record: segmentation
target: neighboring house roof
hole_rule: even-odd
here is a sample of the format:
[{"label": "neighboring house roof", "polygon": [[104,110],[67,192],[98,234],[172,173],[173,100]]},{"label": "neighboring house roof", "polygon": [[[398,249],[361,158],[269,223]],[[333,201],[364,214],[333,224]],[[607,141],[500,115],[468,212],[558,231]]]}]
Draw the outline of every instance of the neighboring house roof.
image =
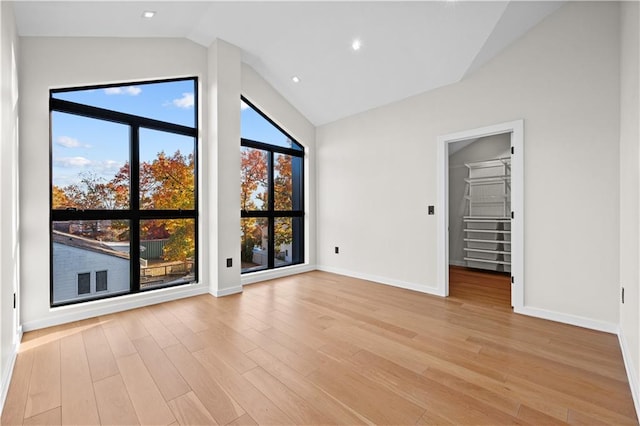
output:
[{"label": "neighboring house roof", "polygon": [[99,241],[86,238],[71,234],[53,230],[53,242],[85,250],[129,260],[129,254],[124,252],[114,250],[109,246]]}]

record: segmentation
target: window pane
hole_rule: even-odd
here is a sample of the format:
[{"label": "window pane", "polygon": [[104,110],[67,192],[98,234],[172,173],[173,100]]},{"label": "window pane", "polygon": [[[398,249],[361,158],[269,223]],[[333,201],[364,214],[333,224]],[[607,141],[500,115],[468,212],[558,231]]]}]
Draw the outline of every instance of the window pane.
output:
[{"label": "window pane", "polygon": [[81,273],[79,274],[78,275],[78,295],[81,295],[85,294],[90,293],[90,280],[91,274],[89,273]]},{"label": "window pane", "polygon": [[148,289],[171,285],[188,283],[195,280],[194,262],[195,254],[195,219],[164,219],[162,220],[144,220],[140,222],[140,249],[141,253],[140,268],[141,289]]},{"label": "window pane", "polygon": [[129,209],[129,126],[58,112],[52,112],[51,124],[52,138],[52,209],[76,208],[81,209]]},{"label": "window pane", "polygon": [[268,219],[264,218],[241,218],[241,271],[244,272],[256,271],[268,268]]},{"label": "window pane", "polygon": [[275,252],[275,267],[284,266],[303,262],[302,252],[303,238],[303,219],[300,217],[283,217],[281,218],[275,218],[274,224]]},{"label": "window pane", "polygon": [[302,193],[302,158],[283,154],[274,153],[274,209],[277,211],[303,210]]},{"label": "window pane", "polygon": [[302,151],[303,147],[294,141],[246,103],[241,100],[241,138],[270,144],[276,146],[290,148]]},{"label": "window pane", "polygon": [[109,271],[96,271],[96,291],[98,292],[107,290],[107,272]]},{"label": "window pane", "polygon": [[140,209],[180,209],[191,210],[195,208],[195,159],[194,155],[195,139],[191,137],[146,129],[140,129]]},{"label": "window pane", "polygon": [[241,147],[241,210],[249,211],[262,210],[267,210],[268,206],[268,193],[267,189],[268,173],[268,156],[266,151],[245,147]]},{"label": "window pane", "polygon": [[[111,294],[128,292],[130,288],[129,231],[129,222],[120,220],[89,220],[85,221],[67,221],[53,222],[52,238],[53,246],[53,304],[93,298]],[[107,272],[111,278],[110,288],[97,295],[96,283],[89,283],[89,290],[85,293],[78,294],[81,286],[79,275],[87,273],[91,276],[98,270]],[[84,292],[86,284],[82,280],[82,288]]]},{"label": "window pane", "polygon": [[195,81],[190,79],[178,81],[143,83],[106,88],[95,88],[62,92],[53,92],[51,97],[73,102],[154,119],[176,124],[195,127]]}]

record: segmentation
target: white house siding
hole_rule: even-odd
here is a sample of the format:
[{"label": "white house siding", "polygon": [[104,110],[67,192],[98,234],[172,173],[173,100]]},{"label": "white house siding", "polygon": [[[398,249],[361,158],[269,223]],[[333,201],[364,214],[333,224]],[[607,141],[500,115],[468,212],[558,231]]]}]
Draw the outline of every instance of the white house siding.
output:
[{"label": "white house siding", "polygon": [[[53,259],[54,263],[53,270],[54,285],[53,292],[53,302],[58,303],[68,301],[96,297],[94,296],[129,291],[129,261],[123,258],[69,246],[53,242]],[[90,293],[78,295],[78,273],[91,273]],[[104,271],[107,270],[107,290],[96,294],[96,271]]]}]

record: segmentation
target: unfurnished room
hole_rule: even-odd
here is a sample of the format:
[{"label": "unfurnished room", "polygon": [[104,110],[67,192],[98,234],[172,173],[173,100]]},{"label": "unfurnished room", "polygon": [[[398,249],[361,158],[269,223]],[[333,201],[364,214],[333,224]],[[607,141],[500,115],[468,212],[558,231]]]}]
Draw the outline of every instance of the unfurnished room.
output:
[{"label": "unfurnished room", "polygon": [[638,424],[640,401],[640,1],[62,1],[0,0],[0,404],[2,425],[109,425],[532,424]]}]

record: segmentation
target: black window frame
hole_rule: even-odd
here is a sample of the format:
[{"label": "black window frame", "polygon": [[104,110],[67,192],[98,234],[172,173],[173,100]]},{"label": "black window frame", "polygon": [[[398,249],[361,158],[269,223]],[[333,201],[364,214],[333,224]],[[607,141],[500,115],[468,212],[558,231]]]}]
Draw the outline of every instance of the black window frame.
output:
[{"label": "black window frame", "polygon": [[[49,155],[50,265],[50,307],[56,307],[75,304],[98,299],[104,299],[165,288],[191,284],[199,282],[199,239],[198,232],[199,226],[198,209],[199,195],[198,180],[199,92],[199,81],[197,76],[167,79],[151,80],[55,89],[50,89],[49,99],[50,127]],[[55,111],[100,120],[117,123],[129,126],[129,154],[130,174],[129,209],[105,210],[53,209],[53,161],[52,114]],[[129,271],[129,291],[110,294],[109,292],[93,297],[86,297],[54,303],[54,264],[53,237],[54,223],[62,221],[81,221],[83,220],[128,220],[130,228]],[[147,129],[191,137],[194,141],[194,209],[153,210],[140,208],[139,174],[140,162],[140,129]],[[192,81],[194,86],[194,127],[168,122],[60,99],[53,97],[57,93],[87,90],[93,90],[149,84],[175,82],[177,81]],[[194,279],[189,282],[161,285],[146,289],[141,289],[140,274],[140,221],[152,219],[192,219],[194,223],[194,239],[195,249],[193,265]]]},{"label": "black window frame", "polygon": [[[305,213],[304,209],[305,199],[304,159],[306,152],[304,146],[247,99],[241,95],[241,101],[281,132],[298,147],[298,149],[283,147],[262,141],[257,141],[241,137],[241,147],[244,147],[266,151],[267,155],[268,179],[267,189],[268,193],[268,199],[267,208],[263,210],[241,210],[241,218],[262,218],[268,220],[268,256],[267,267],[255,270],[241,271],[241,274],[247,274],[297,265],[305,263],[305,231],[304,221]],[[301,158],[300,183],[300,199],[291,204],[297,204],[302,208],[289,210],[274,210],[275,199],[274,168],[275,163],[274,158],[276,154],[283,154]],[[292,257],[299,260],[275,267],[275,222],[276,218],[302,218],[298,231],[292,231],[298,234],[298,238],[293,241],[292,249],[293,253]]]}]

